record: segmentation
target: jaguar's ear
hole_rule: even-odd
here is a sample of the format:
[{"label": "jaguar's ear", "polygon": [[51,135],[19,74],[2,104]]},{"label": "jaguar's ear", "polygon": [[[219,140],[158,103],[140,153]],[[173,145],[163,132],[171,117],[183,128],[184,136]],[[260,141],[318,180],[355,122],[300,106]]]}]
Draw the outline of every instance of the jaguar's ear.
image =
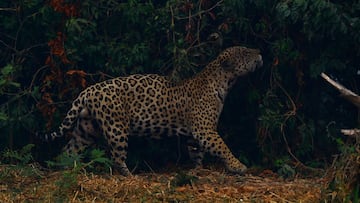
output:
[{"label": "jaguar's ear", "polygon": [[230,71],[234,69],[235,67],[234,63],[232,63],[234,62],[228,59],[225,59],[227,60],[221,62],[220,65],[222,69],[226,71]]}]

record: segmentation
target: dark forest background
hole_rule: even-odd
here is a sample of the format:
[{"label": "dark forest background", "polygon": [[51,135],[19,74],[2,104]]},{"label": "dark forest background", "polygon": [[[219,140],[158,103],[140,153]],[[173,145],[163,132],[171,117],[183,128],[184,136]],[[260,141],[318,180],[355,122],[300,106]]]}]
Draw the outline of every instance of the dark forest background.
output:
[{"label": "dark forest background", "polygon": [[[222,50],[231,46],[240,45],[261,49],[265,66],[248,76],[240,78],[228,96],[219,124],[219,132],[237,157],[250,166],[278,167],[284,164],[304,164],[310,167],[326,167],[331,163],[332,155],[337,153],[345,141],[338,129],[359,127],[357,108],[338,96],[338,92],[318,76],[323,71],[355,92],[359,92],[360,82],[360,2],[353,0],[344,1],[306,0],[233,0],[221,1],[208,0],[130,1],[110,0],[13,0],[0,2],[0,151],[7,149],[18,149],[30,143],[36,143],[33,153],[37,160],[48,160],[60,150],[61,144],[52,145],[43,144],[36,138],[35,133],[54,130],[59,125],[77,94],[87,86],[109,78],[137,73],[154,73],[171,76],[175,80],[185,79],[198,72]],[[136,140],[130,144],[130,163],[137,159],[145,159],[160,163],[175,162],[178,157],[178,140],[174,139],[171,143]]]}]

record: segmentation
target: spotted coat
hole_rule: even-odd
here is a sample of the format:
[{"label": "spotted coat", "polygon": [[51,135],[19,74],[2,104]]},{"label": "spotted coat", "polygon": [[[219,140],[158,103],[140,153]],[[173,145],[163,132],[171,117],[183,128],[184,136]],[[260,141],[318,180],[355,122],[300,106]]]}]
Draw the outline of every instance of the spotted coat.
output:
[{"label": "spotted coat", "polygon": [[127,77],[120,77],[104,81],[93,85],[83,90],[73,103],[58,131],[51,133],[48,137],[53,138],[63,136],[66,132],[71,132],[71,138],[65,149],[68,153],[77,153],[93,143],[96,137],[104,136],[110,149],[112,157],[117,167],[123,175],[131,175],[125,162],[127,156],[128,138],[133,135],[153,137],[158,138],[164,136],[186,136],[190,138],[189,147],[190,155],[199,166],[205,151],[222,159],[229,171],[240,173],[246,171],[246,166],[236,159],[222,139],[218,134],[217,129],[218,120],[222,110],[227,93],[238,77],[253,71],[257,67],[262,65],[262,58],[258,50],[241,47],[232,47],[223,51],[215,60],[210,63],[199,73],[192,78],[177,84],[172,84],[166,77],[153,74],[137,75],[131,75]]}]

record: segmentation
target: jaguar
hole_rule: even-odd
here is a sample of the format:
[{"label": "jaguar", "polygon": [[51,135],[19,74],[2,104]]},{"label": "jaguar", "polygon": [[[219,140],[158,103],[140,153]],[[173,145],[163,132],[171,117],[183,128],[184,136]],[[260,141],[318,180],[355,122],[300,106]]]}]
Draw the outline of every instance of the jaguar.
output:
[{"label": "jaguar", "polygon": [[226,49],[222,52],[200,72],[190,78],[178,83],[174,83],[166,77],[154,74],[136,74],[124,77],[119,77],[103,81],[90,86],[83,90],[73,102],[71,107],[57,131],[45,135],[46,139],[51,140],[69,134],[70,139],[64,149],[67,154],[79,153],[93,144],[97,138],[104,137],[106,145],[109,149],[115,168],[123,175],[127,176],[131,175],[126,163],[129,136],[143,136],[157,138],[168,136],[185,136],[189,138],[188,147],[190,156],[198,167],[200,166],[205,152],[222,159],[227,170],[234,173],[244,173],[248,168],[234,156],[217,131],[217,124],[227,95],[237,78],[255,70],[263,64],[262,57],[259,50],[240,46],[235,46]]}]

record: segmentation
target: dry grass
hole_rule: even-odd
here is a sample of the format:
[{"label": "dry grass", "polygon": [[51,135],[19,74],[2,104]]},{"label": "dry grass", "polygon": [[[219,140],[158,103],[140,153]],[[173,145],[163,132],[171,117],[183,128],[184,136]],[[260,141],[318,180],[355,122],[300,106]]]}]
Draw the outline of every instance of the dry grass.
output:
[{"label": "dry grass", "polygon": [[[340,201],[340,202],[349,201],[349,194],[354,193],[360,193],[359,188],[355,192],[356,188],[360,186],[360,135],[353,140],[346,144],[340,155],[336,156],[331,167],[329,168],[327,178],[328,179],[327,184],[328,184],[327,188],[331,188],[331,193],[327,196],[331,196],[328,199]],[[354,198],[353,202],[358,202],[359,200],[360,194],[357,195],[353,194]]]},{"label": "dry grass", "polygon": [[[243,176],[229,174],[215,170],[201,169],[194,169],[184,172],[187,174],[167,173],[146,173],[140,174],[130,177],[126,177],[115,175],[98,175],[82,173],[77,176],[75,184],[67,187],[58,183],[66,184],[64,181],[64,171],[56,172],[48,172],[41,177],[37,176],[24,176],[15,170],[10,172],[9,178],[0,183],[0,202],[53,202],[61,200],[72,202],[316,202],[320,201],[321,195],[321,191],[324,185],[323,180],[319,178],[306,179],[296,178],[292,180],[283,180],[270,171],[266,171],[256,176],[249,173]],[[3,173],[7,166],[0,167],[0,173]]]}]

